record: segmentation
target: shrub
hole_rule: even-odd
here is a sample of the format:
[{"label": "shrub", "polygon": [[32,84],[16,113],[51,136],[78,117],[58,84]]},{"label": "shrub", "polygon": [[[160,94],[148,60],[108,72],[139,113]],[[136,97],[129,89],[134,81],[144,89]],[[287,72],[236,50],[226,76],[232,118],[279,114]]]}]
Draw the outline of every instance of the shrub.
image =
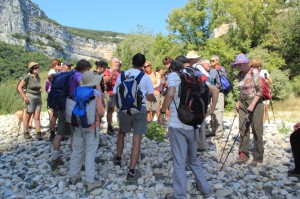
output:
[{"label": "shrub", "polygon": [[0,114],[11,114],[17,111],[18,110],[22,109],[23,105],[22,104],[22,98],[16,91],[16,85],[10,84],[2,84],[4,83],[0,84]]},{"label": "shrub", "polygon": [[154,140],[160,142],[164,142],[166,138],[166,134],[167,130],[164,126],[159,124],[156,122],[151,122],[147,124],[147,130],[146,137],[150,139],[150,140]]},{"label": "shrub", "polygon": [[300,96],[300,76],[296,76],[296,78],[295,76],[291,82],[292,88],[294,93],[298,96]]}]

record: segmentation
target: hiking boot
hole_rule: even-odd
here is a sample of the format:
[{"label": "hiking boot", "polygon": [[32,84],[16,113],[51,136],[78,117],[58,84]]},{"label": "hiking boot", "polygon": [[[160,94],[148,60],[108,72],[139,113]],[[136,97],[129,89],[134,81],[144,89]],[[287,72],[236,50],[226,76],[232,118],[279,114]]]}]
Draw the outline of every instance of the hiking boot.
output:
[{"label": "hiking boot", "polygon": [[206,193],[202,191],[200,184],[197,182],[196,183],[196,189],[202,194],[204,198],[208,198],[212,195],[212,191],[206,192]]},{"label": "hiking boot", "polygon": [[238,163],[244,163],[248,161],[248,156],[245,154],[247,153],[241,152],[240,151],[239,156],[237,160]]},{"label": "hiking boot", "polygon": [[262,161],[254,160],[249,164],[252,166],[258,166],[262,164]]},{"label": "hiking boot", "polygon": [[70,178],[69,182],[67,183],[70,185],[75,185],[82,180],[81,179],[80,177],[76,178]]},{"label": "hiking boot", "polygon": [[121,159],[117,159],[116,155],[113,159],[113,160],[114,165],[118,166],[116,165],[121,166]]},{"label": "hiking boot", "polygon": [[165,196],[165,199],[174,199],[174,196],[173,195],[169,193],[170,194],[166,194]]},{"label": "hiking boot", "polygon": [[205,135],[206,137],[207,138],[216,136],[217,135],[213,133],[209,133]]},{"label": "hiking boot", "polygon": [[115,133],[112,126],[110,125],[108,125],[107,132],[107,134],[112,136],[116,134]]},{"label": "hiking boot", "polygon": [[53,141],[55,137],[55,131],[51,131],[50,134],[50,136],[48,140],[49,142],[53,142]]},{"label": "hiking boot", "polygon": [[300,172],[298,172],[293,169],[294,170],[289,170],[287,173],[289,178],[290,177],[296,177],[300,178]]},{"label": "hiking boot", "polygon": [[41,133],[42,132],[37,132],[36,135],[36,139],[40,141],[43,139]]},{"label": "hiking boot", "polygon": [[126,181],[131,182],[136,180],[142,176],[140,171],[136,169],[135,168],[134,173],[132,173],[129,171],[128,171],[126,179]]},{"label": "hiking boot", "polygon": [[69,137],[63,136],[62,140],[60,141],[65,141],[69,140]]},{"label": "hiking boot", "polygon": [[86,191],[89,192],[90,192],[98,188],[101,188],[104,184],[104,180],[98,180],[100,181],[96,181],[93,183],[88,183],[87,181],[86,186]]},{"label": "hiking boot", "polygon": [[33,137],[31,136],[30,136],[29,132],[24,132],[24,139],[31,139]]},{"label": "hiking boot", "polygon": [[64,163],[62,159],[61,158],[57,158],[57,159],[46,162],[51,166],[51,170],[53,171],[56,170],[59,165],[63,165]]}]

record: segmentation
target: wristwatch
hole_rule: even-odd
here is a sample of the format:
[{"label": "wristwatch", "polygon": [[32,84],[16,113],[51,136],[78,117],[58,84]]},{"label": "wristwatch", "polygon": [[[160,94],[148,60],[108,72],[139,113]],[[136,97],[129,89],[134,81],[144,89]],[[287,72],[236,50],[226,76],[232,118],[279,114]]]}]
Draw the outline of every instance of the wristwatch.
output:
[{"label": "wristwatch", "polygon": [[166,111],[164,111],[160,110],[161,115],[162,114],[166,114]]}]

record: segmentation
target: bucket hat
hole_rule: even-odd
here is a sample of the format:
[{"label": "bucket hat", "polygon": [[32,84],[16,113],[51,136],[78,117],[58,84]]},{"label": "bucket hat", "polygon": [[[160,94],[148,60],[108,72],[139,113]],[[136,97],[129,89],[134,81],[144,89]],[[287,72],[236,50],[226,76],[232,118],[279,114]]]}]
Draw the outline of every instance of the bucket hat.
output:
[{"label": "bucket hat", "polygon": [[39,65],[37,62],[30,62],[28,65],[29,70],[30,69],[34,66]]},{"label": "bucket hat", "polygon": [[186,58],[191,59],[196,59],[200,57],[197,53],[196,51],[189,51],[186,56]]},{"label": "bucket hat", "polygon": [[82,79],[83,85],[81,86],[91,86],[91,87],[96,85],[100,83],[101,79],[101,76],[99,75],[94,75],[94,73],[90,71],[87,71],[82,74]]},{"label": "bucket hat", "polygon": [[237,55],[233,64],[230,65],[233,66],[234,66],[238,64],[250,63],[250,61],[247,56],[247,55],[240,53],[242,54],[239,54]]}]

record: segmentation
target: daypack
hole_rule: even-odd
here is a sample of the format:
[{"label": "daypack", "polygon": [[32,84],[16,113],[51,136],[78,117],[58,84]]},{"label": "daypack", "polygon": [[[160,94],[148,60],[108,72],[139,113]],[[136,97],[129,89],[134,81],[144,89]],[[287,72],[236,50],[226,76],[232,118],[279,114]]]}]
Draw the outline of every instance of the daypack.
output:
[{"label": "daypack", "polygon": [[230,82],[227,78],[226,72],[223,71],[219,69],[220,70],[217,70],[220,80],[221,88],[220,90],[225,94],[229,93],[229,91],[230,91],[232,87]]},{"label": "daypack", "polygon": [[202,123],[205,118],[205,114],[207,113],[208,103],[209,105],[210,92],[208,87],[205,82],[206,81],[203,74],[196,68],[191,67],[187,67],[177,72],[181,80],[181,83],[179,87],[178,97],[180,98],[180,102],[178,106],[176,104],[174,99],[173,99],[175,106],[177,110],[179,120],[183,123],[187,125],[193,126],[195,128]]},{"label": "daypack", "polygon": [[262,99],[263,101],[268,100],[270,100],[272,97],[271,91],[265,78],[261,77],[262,85],[262,92],[263,90]]},{"label": "daypack", "polygon": [[55,74],[53,82],[51,84],[51,88],[49,93],[48,94],[47,103],[47,107],[50,108],[57,110],[65,110],[67,96],[69,95],[69,88],[70,82],[72,79],[76,71],[74,69],[73,71],[67,72],[63,72]]},{"label": "daypack", "polygon": [[144,97],[139,84],[141,80],[144,75],[144,72],[140,72],[138,76],[135,79],[131,78],[126,79],[125,77],[125,73],[123,70],[120,75],[121,79],[121,83],[120,84],[117,88],[116,97],[116,105],[119,110],[129,115],[133,115],[138,113],[141,109]]},{"label": "daypack", "polygon": [[74,126],[78,126],[83,128],[87,128],[91,125],[95,123],[96,119],[96,101],[94,93],[94,89],[90,87],[78,86],[72,95],[67,97],[66,102],[65,114],[66,122],[71,124]]},{"label": "daypack", "polygon": [[[270,100],[272,97],[271,91],[267,82],[265,78],[263,77],[259,78],[261,79],[262,89],[262,99],[263,101]],[[253,77],[253,67],[251,70],[251,74]],[[252,78],[254,83],[255,85],[255,82],[253,78]]]}]

